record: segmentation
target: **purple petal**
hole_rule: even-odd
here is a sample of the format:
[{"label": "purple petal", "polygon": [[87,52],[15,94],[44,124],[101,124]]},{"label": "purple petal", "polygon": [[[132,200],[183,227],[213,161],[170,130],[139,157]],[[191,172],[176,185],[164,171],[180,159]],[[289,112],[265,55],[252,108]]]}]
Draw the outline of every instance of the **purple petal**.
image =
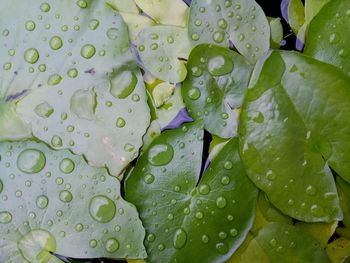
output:
[{"label": "purple petal", "polygon": [[206,160],[203,171],[203,173],[206,171],[211,163],[211,159],[210,161],[209,156]]},{"label": "purple petal", "polygon": [[290,2],[290,0],[282,0],[280,7],[281,9],[282,16],[287,23],[289,23],[288,13],[288,9]]},{"label": "purple petal", "polygon": [[299,51],[303,51],[305,45],[304,41],[298,38],[296,39],[295,48]]},{"label": "purple petal", "polygon": [[192,1],[193,0],[182,0],[189,6],[190,6]]},{"label": "purple petal", "polygon": [[18,93],[7,96],[6,101],[6,102],[13,101],[19,98],[25,94],[26,94],[28,90],[24,90]]},{"label": "purple petal", "polygon": [[193,120],[189,115],[186,109],[187,108],[182,108],[177,115],[168,125],[161,129],[163,131],[169,129],[174,129],[178,128],[182,124],[186,122],[193,122]]}]

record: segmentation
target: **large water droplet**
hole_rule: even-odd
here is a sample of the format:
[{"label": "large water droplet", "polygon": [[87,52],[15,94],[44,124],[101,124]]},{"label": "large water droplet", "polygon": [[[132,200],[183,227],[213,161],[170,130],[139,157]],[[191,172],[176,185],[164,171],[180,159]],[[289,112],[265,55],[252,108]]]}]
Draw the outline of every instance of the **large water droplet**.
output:
[{"label": "large water droplet", "polygon": [[220,254],[226,254],[228,252],[228,248],[226,244],[222,243],[217,243],[216,246],[216,248]]},{"label": "large water droplet", "polygon": [[36,149],[26,149],[19,154],[17,161],[17,166],[19,170],[25,173],[30,174],[38,173],[39,172],[45,167],[46,161],[45,155],[40,151]]},{"label": "large water droplet", "polygon": [[199,186],[199,193],[203,195],[205,195],[209,194],[210,190],[210,186],[206,184],[203,184]]},{"label": "large water droplet", "polygon": [[63,44],[62,39],[58,36],[53,36],[50,40],[49,44],[50,44],[51,49],[56,50],[60,49],[61,48]]},{"label": "large water droplet", "polygon": [[218,197],[216,200],[216,206],[221,209],[225,208],[227,204],[227,202],[225,198],[221,196],[222,197]]},{"label": "large water droplet", "polygon": [[31,64],[35,64],[38,61],[39,57],[39,53],[37,49],[33,48],[30,48],[25,51],[24,56],[25,61]]},{"label": "large water droplet", "polygon": [[111,78],[111,85],[110,92],[113,97],[120,99],[124,99],[128,97],[134,90],[138,82],[137,77],[134,72],[128,71],[124,71],[122,72],[117,74]]},{"label": "large water droplet", "polygon": [[26,30],[31,31],[33,31],[35,29],[36,25],[34,21],[30,20],[31,21],[27,21],[25,25]]},{"label": "large water droplet", "polygon": [[111,28],[107,30],[107,36],[109,39],[114,40],[118,38],[118,29],[116,28]]},{"label": "large water droplet", "polygon": [[146,184],[152,184],[153,183],[155,179],[154,175],[150,174],[146,174],[144,177],[144,180]]},{"label": "large water droplet", "polygon": [[155,166],[163,166],[167,164],[173,159],[174,151],[172,146],[168,144],[156,144],[150,149],[148,155],[148,159],[151,164]]},{"label": "large water droplet", "polygon": [[40,6],[41,11],[44,12],[49,12],[51,8],[49,4],[47,3],[42,3]]},{"label": "large water droplet", "polygon": [[62,78],[59,74],[53,74],[49,76],[48,81],[47,80],[48,85],[54,86],[59,84],[61,82]]},{"label": "large water droplet", "polygon": [[200,92],[199,88],[195,87],[192,87],[188,92],[188,96],[191,100],[195,100],[199,99],[199,98],[201,95],[201,90]]},{"label": "large water droplet", "polygon": [[87,8],[88,4],[85,0],[78,0],[76,4],[81,8],[83,8],[83,9]]},{"label": "large water droplet", "polygon": [[99,195],[92,198],[89,205],[89,210],[91,217],[97,221],[102,223],[106,223],[110,221],[114,218],[116,211],[116,207],[113,201],[106,196],[100,195]]},{"label": "large water droplet", "polygon": [[90,20],[89,24],[89,28],[92,30],[96,30],[98,27],[100,23],[98,20],[94,19]]},{"label": "large water droplet", "polygon": [[11,213],[10,213],[6,211],[2,211],[4,212],[0,212],[0,223],[2,224],[6,224],[11,223],[12,219],[12,217]]},{"label": "large water droplet", "polygon": [[17,245],[20,252],[23,257],[29,262],[50,262],[52,256],[51,252],[56,251],[56,240],[52,234],[44,230],[39,229],[31,231],[25,235],[18,241]]},{"label": "large water droplet", "polygon": [[88,44],[84,45],[81,49],[81,56],[85,58],[85,59],[89,59],[94,56],[96,52],[96,48],[92,45],[91,44]]},{"label": "large water droplet", "polygon": [[49,200],[47,196],[43,195],[39,196],[36,200],[36,204],[39,209],[44,209],[48,206]]},{"label": "large water droplet", "polygon": [[54,135],[51,140],[51,145],[55,147],[62,147],[63,144],[62,139],[62,138],[56,135]]},{"label": "large water droplet", "polygon": [[218,56],[211,58],[208,63],[208,69],[212,76],[220,76],[231,73],[233,69],[233,65],[232,61],[228,58],[223,56]]},{"label": "large water droplet", "polygon": [[66,158],[64,159],[63,159],[60,163],[59,167],[61,171],[62,172],[66,174],[70,174],[74,170],[75,166],[74,162],[71,160],[67,158]]},{"label": "large water droplet", "polygon": [[107,252],[112,253],[113,253],[119,249],[119,243],[116,239],[112,238],[111,238],[106,241],[106,243],[105,248]]},{"label": "large water droplet", "polygon": [[53,114],[54,110],[51,105],[46,102],[43,102],[35,107],[34,111],[39,117],[44,118],[48,118]]},{"label": "large water droplet", "polygon": [[116,126],[119,128],[123,128],[126,124],[126,122],[123,118],[119,117],[116,122]]},{"label": "large water droplet", "polygon": [[81,119],[92,120],[94,117],[94,113],[97,105],[96,96],[95,92],[91,90],[77,90],[72,96],[70,102],[70,108],[73,113],[79,118]]},{"label": "large water droplet", "polygon": [[187,239],[187,235],[185,231],[181,228],[180,228],[176,230],[173,241],[173,244],[176,249],[180,249],[184,247],[186,243]]}]

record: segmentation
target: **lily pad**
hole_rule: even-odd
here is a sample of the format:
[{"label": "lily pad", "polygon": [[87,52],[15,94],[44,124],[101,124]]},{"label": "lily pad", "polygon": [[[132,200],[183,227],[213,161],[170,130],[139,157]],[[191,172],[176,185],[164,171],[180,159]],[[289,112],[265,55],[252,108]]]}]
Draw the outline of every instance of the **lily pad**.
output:
[{"label": "lily pad", "polygon": [[175,26],[167,26],[162,25],[149,28],[146,28],[139,33],[136,42],[142,62],[147,70],[158,79],[172,83],[182,82],[185,78],[187,74],[185,63],[180,59],[187,59],[192,48],[192,45],[188,35],[187,29]]},{"label": "lily pad", "polygon": [[223,138],[229,138],[237,135],[237,125],[238,113],[234,110],[241,107],[248,84],[251,73],[251,67],[242,56],[237,53],[222,47],[211,45],[199,45],[193,49],[189,57],[188,64],[189,74],[182,86],[182,95],[192,117],[196,119],[202,119],[206,129],[211,133]]},{"label": "lily pad", "polygon": [[189,9],[187,5],[181,0],[135,0],[136,4],[142,9],[142,11],[155,20],[157,23],[165,25],[173,25],[183,27],[187,27],[188,13]]},{"label": "lily pad", "polygon": [[346,180],[350,180],[350,165],[347,161],[350,157],[350,88],[350,80],[340,70],[333,66],[293,52],[283,52],[273,51],[257,64],[245,100],[240,119],[240,143],[241,155],[248,175],[254,183],[268,195],[270,201],[285,214],[300,220],[308,222],[331,222],[343,219],[334,180],[331,172],[330,167]]},{"label": "lily pad", "polygon": [[320,60],[337,66],[343,70],[345,74],[350,75],[350,62],[349,58],[350,54],[350,38],[349,40],[350,29],[349,25],[350,21],[350,1],[332,0],[321,9],[311,22],[308,29],[306,37],[306,48],[304,52],[306,54]]},{"label": "lily pad", "polygon": [[74,155],[67,150],[54,151],[41,143],[28,141],[12,143],[0,143],[1,169],[0,182],[1,186],[0,193],[1,200],[0,215],[0,262],[62,262],[51,254],[52,252],[69,257],[80,258],[108,257],[113,258],[146,258],[146,253],[142,243],[145,233],[135,207],[122,199],[119,192],[120,184],[116,178],[109,176],[106,169],[89,167],[81,156]]},{"label": "lily pad", "polygon": [[[8,34],[4,39],[4,47],[0,51],[0,58],[12,65],[9,70],[0,69],[0,74],[2,81],[1,96],[5,102],[16,106],[11,112],[14,121],[0,123],[1,130],[13,130],[13,123],[20,126],[16,120],[23,120],[31,129],[34,136],[46,142],[56,149],[69,149],[78,154],[84,154],[91,165],[100,167],[107,166],[113,175],[120,175],[123,170],[138,154],[138,150],[142,144],[142,138],[150,122],[150,117],[145,90],[141,74],[129,49],[128,30],[121,17],[108,5],[103,1],[56,1],[36,2],[6,1],[0,2],[0,30],[8,30]],[[21,137],[10,133],[10,137],[0,139],[10,139]],[[11,15],[17,13],[16,17]]]},{"label": "lily pad", "polygon": [[317,263],[330,262],[325,251],[321,247],[318,242],[298,228],[287,224],[279,223],[271,223],[261,229],[255,239],[252,240],[242,257],[241,263],[278,263],[283,262],[287,263],[300,262]]},{"label": "lily pad", "polygon": [[253,64],[269,49],[270,39],[270,29],[268,21],[261,7],[253,0],[219,0],[215,1],[211,0],[207,1],[198,0],[194,0],[191,5],[189,23],[189,31],[192,41],[197,45],[203,43],[211,43],[228,47],[230,40],[236,48],[242,55],[246,57],[249,62]]},{"label": "lily pad", "polygon": [[257,195],[257,190],[246,176],[238,152],[238,139],[232,139],[222,150],[201,179],[199,179],[202,155],[203,139],[203,131],[199,122],[187,124],[175,130],[166,131],[152,143],[148,149],[139,159],[134,169],[126,181],[126,198],[136,205],[147,232],[145,243],[149,255],[148,260],[152,262],[185,262],[189,259],[199,262],[223,262],[236,250],[243,241],[253,222]]}]

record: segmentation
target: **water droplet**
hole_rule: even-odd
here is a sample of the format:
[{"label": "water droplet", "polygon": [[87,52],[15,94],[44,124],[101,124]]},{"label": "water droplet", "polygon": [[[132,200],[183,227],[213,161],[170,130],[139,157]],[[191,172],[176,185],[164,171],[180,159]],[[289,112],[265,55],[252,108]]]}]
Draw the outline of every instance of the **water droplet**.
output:
[{"label": "water droplet", "polygon": [[244,34],[240,34],[239,37],[239,41],[243,41],[245,39],[245,35]]},{"label": "water droplet", "polygon": [[219,235],[219,238],[223,240],[227,238],[227,233],[225,232],[219,232],[218,237]]},{"label": "water droplet", "polygon": [[119,243],[116,239],[112,238],[111,238],[106,241],[106,243],[105,248],[107,252],[112,253],[113,253],[119,249]]},{"label": "water droplet", "polygon": [[276,176],[275,172],[274,174],[272,170],[268,170],[266,174],[266,178],[271,181],[275,180]]},{"label": "water droplet", "polygon": [[333,200],[337,198],[337,194],[333,192],[328,192],[324,194],[324,198],[327,200]]},{"label": "water droplet", "polygon": [[238,230],[234,228],[230,230],[230,234],[232,237],[236,237],[238,234]]},{"label": "water droplet", "polygon": [[62,78],[59,74],[53,74],[49,76],[48,81],[47,80],[48,85],[54,86],[59,84],[61,82]]},{"label": "water droplet", "polygon": [[49,44],[51,48],[51,49],[56,50],[60,49],[61,48],[63,44],[62,39],[58,36],[53,36],[50,40]]},{"label": "water droplet", "polygon": [[209,237],[206,235],[202,235],[201,239],[204,244],[205,242],[205,244],[209,242]]},{"label": "water droplet", "polygon": [[64,159],[60,162],[60,163],[59,167],[61,171],[62,172],[66,174],[68,174],[72,173],[75,167],[75,165],[73,161],[67,158],[66,158]]},{"label": "water droplet", "polygon": [[180,249],[184,247],[186,243],[187,239],[187,235],[185,231],[181,228],[180,228],[176,230],[173,241],[173,244],[176,249]]},{"label": "water droplet", "polygon": [[153,234],[149,234],[147,237],[147,241],[150,242],[154,242],[155,240],[155,235]]},{"label": "water droplet", "polygon": [[89,59],[94,56],[96,52],[96,48],[92,45],[91,44],[88,44],[84,45],[81,49],[81,53],[80,51],[81,56],[85,58],[85,59]]},{"label": "water droplet", "polygon": [[151,184],[153,183],[155,179],[154,175],[150,174],[146,174],[144,177],[144,182],[147,184]]},{"label": "water droplet", "polygon": [[83,231],[84,227],[81,223],[79,223],[75,226],[75,230],[78,232],[79,232]]},{"label": "water droplet", "polygon": [[330,34],[329,38],[329,42],[332,44],[335,44],[339,42],[339,35],[338,37],[337,33],[334,33]]},{"label": "water droplet", "polygon": [[51,145],[55,147],[62,147],[63,143],[61,137],[60,137],[56,135],[54,135],[51,140]]},{"label": "water droplet", "polygon": [[315,187],[311,185],[309,185],[306,189],[306,193],[311,196],[314,196],[315,195],[317,191]]},{"label": "water droplet", "polygon": [[110,40],[114,40],[118,38],[118,29],[116,28],[111,28],[107,30],[107,36]]},{"label": "water droplet", "polygon": [[228,170],[232,169],[233,165],[234,164],[230,161],[226,161],[224,165],[224,167],[227,171]]},{"label": "water droplet", "polygon": [[150,149],[148,155],[148,159],[151,164],[155,166],[163,166],[167,164],[173,159],[174,151],[172,146],[168,144],[156,144]]},{"label": "water droplet", "polygon": [[197,100],[201,95],[201,93],[199,89],[200,88],[194,87],[192,88],[188,91],[188,97],[192,100]]},{"label": "water droplet", "polygon": [[44,118],[49,118],[52,114],[54,111],[54,110],[51,105],[50,105],[46,102],[40,104],[35,107],[34,111],[39,117]]},{"label": "water droplet", "polygon": [[97,222],[106,223],[110,221],[114,218],[116,212],[116,208],[115,205],[113,201],[107,197],[102,195],[99,195],[92,198],[89,205],[89,210],[91,217],[97,221]]},{"label": "water droplet", "polygon": [[6,224],[11,223],[12,219],[12,214],[6,211],[2,211],[4,212],[0,212],[0,223],[2,224]]},{"label": "water droplet", "polygon": [[293,199],[289,199],[288,201],[288,205],[293,206],[294,204],[294,200]]},{"label": "water droplet", "polygon": [[213,35],[213,40],[217,43],[222,43],[224,41],[225,37],[225,32],[221,31],[216,31]]},{"label": "water droplet", "polygon": [[216,248],[220,254],[226,254],[228,251],[228,246],[227,248],[226,244],[222,243],[217,243],[216,246]]},{"label": "water droplet", "polygon": [[98,20],[94,19],[93,19],[89,21],[89,25],[88,25],[91,30],[96,30],[98,27],[100,23]]},{"label": "water droplet", "polygon": [[228,74],[232,72],[233,68],[233,62],[228,58],[226,58],[222,56],[218,56],[211,58],[208,63],[208,69],[212,76],[220,76]]},{"label": "water droplet", "polygon": [[39,53],[37,49],[33,48],[30,48],[25,51],[24,56],[25,61],[31,64],[35,64],[38,61],[39,57]]},{"label": "water droplet", "polygon": [[313,206],[312,204],[310,211],[311,209],[311,214],[316,217],[322,217],[324,215],[324,211],[322,207],[316,204],[314,204]]},{"label": "water droplet", "polygon": [[163,251],[165,249],[165,245],[163,244],[159,244],[158,246],[158,250],[161,251]]},{"label": "water droplet", "polygon": [[218,197],[216,200],[216,206],[221,209],[225,208],[227,204],[227,202],[225,198],[221,196],[222,197]]},{"label": "water droplet", "polygon": [[192,40],[194,41],[198,41],[200,37],[199,34],[195,33],[194,32],[191,36]]},{"label": "water droplet", "polygon": [[167,39],[167,42],[170,44],[174,43],[174,38],[171,36],[170,35]]},{"label": "water droplet", "polygon": [[203,195],[205,195],[209,194],[210,190],[210,186],[206,184],[203,184],[199,186],[199,193]]},{"label": "water droplet", "polygon": [[124,99],[126,98],[134,91],[138,81],[136,76],[134,72],[128,71],[124,71],[112,77],[111,81],[111,85],[110,92],[113,97],[120,99]]},{"label": "water droplet", "polygon": [[226,29],[228,25],[226,20],[224,19],[219,19],[218,22],[218,26],[222,29]]},{"label": "water droplet", "polygon": [[39,196],[36,200],[36,204],[39,209],[44,209],[48,206],[49,200],[47,196],[43,195]]},{"label": "water droplet", "polygon": [[26,30],[31,31],[33,31],[35,29],[36,25],[34,21],[30,20],[31,21],[27,21],[25,25]]},{"label": "water droplet", "polygon": [[221,184],[226,185],[228,185],[230,182],[230,178],[227,176],[223,176],[221,180]]},{"label": "water droplet", "polygon": [[40,151],[35,149],[26,149],[19,154],[17,161],[17,166],[19,170],[25,173],[30,174],[38,173],[45,167],[46,161],[45,155]]},{"label": "water droplet", "polygon": [[86,1],[84,0],[79,0],[75,3],[81,8],[87,8],[88,5]]},{"label": "water droplet", "polygon": [[271,247],[275,247],[277,244],[277,240],[274,238],[270,240],[269,243],[271,246]]},{"label": "water droplet", "polygon": [[196,218],[198,219],[202,219],[203,217],[203,213],[201,212],[197,212],[195,215]]},{"label": "water droplet", "polygon": [[143,52],[145,49],[144,45],[140,45],[138,48],[140,52]]},{"label": "water droplet", "polygon": [[41,11],[44,12],[49,12],[51,8],[49,4],[47,3],[42,3],[40,6]]},{"label": "water droplet", "polygon": [[71,192],[66,190],[64,190],[59,193],[59,197],[62,202],[68,203],[72,201],[73,200],[73,196]]},{"label": "water droplet", "polygon": [[93,240],[90,240],[89,244],[91,248],[95,248],[97,245],[97,241],[95,239],[91,239]]}]

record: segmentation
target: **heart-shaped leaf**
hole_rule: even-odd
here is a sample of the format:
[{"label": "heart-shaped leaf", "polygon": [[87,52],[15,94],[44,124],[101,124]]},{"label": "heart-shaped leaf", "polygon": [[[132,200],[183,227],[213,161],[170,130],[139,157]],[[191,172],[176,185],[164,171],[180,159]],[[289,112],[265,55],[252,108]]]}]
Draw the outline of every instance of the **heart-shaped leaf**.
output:
[{"label": "heart-shaped leaf", "polygon": [[192,48],[192,45],[189,39],[187,29],[175,26],[165,26],[161,25],[148,28],[146,28],[139,33],[136,41],[141,59],[146,69],[156,77],[161,80],[173,83],[181,82],[185,79],[187,72],[184,62],[179,59],[187,59]]},{"label": "heart-shaped leaf", "polygon": [[348,37],[350,33],[350,29],[349,25],[350,21],[350,2],[341,0],[332,0],[321,9],[311,22],[308,29],[306,37],[306,48],[304,53],[325,62],[336,65],[343,70],[346,74],[350,75],[350,62],[349,58],[350,52],[350,38]]},{"label": "heart-shaped leaf", "polygon": [[[107,166],[113,175],[118,175],[138,154],[138,150],[142,144],[142,137],[151,121],[142,77],[130,51],[127,27],[119,16],[103,1],[71,1],[67,0],[59,1],[34,2],[15,0],[0,1],[0,30],[6,30],[6,36],[2,38],[4,47],[0,51],[0,59],[12,66],[7,69],[0,68],[1,84],[1,97],[4,103],[18,106],[5,112],[5,118],[12,118],[11,122],[1,121],[0,130],[8,131],[21,126],[16,119],[22,119],[31,126],[33,135],[49,144],[56,149],[67,148],[78,154],[84,154],[92,166]],[[12,139],[25,136],[11,135],[2,139]],[[24,134],[28,135],[27,129],[22,129]],[[16,18],[11,14],[17,13]]]},{"label": "heart-shaped leaf", "polygon": [[316,263],[330,262],[325,251],[320,246],[318,242],[298,228],[287,224],[279,223],[270,223],[259,231],[258,235],[251,241],[245,253],[241,257],[241,263],[278,263],[282,262],[287,263],[301,262]]},{"label": "heart-shaped leaf", "polygon": [[210,45],[199,45],[193,49],[189,57],[188,64],[189,73],[182,87],[182,95],[192,117],[198,119],[203,119],[205,127],[209,132],[223,138],[234,137],[237,133],[237,123],[238,113],[233,110],[241,107],[251,73],[251,68],[242,56],[234,52],[222,47]]},{"label": "heart-shaped leaf", "polygon": [[135,0],[136,4],[141,8],[143,12],[154,19],[157,23],[165,25],[173,25],[183,27],[187,25],[189,7],[181,0]]},{"label": "heart-shaped leaf", "polygon": [[174,130],[166,131],[152,143],[148,149],[139,159],[135,168],[127,179],[126,184],[126,198],[137,206],[147,232],[145,244],[149,253],[149,261],[154,262],[186,262],[190,260],[197,262],[224,262],[237,249],[245,237],[253,222],[257,194],[257,190],[247,178],[240,160],[238,149],[238,139],[232,139],[223,149],[199,181],[199,177],[201,166],[203,133],[200,123],[193,123]]},{"label": "heart-shaped leaf", "polygon": [[189,23],[189,31],[192,41],[196,44],[207,43],[211,43],[228,47],[230,40],[238,51],[247,58],[250,63],[254,63],[269,49],[270,37],[270,28],[266,17],[260,6],[253,0],[211,0],[207,1],[199,0],[194,0],[191,5]]},{"label": "heart-shaped leaf", "polygon": [[109,176],[105,168],[93,168],[88,165],[81,156],[75,156],[67,150],[53,151],[43,144],[28,141],[13,143],[0,143],[0,160],[0,197],[1,202],[0,211],[0,262],[62,262],[52,256],[51,251],[68,257],[81,258],[106,257],[117,258],[145,258],[146,254],[142,243],[145,233],[135,207],[122,199],[119,192],[120,184],[116,178]]},{"label": "heart-shaped leaf", "polygon": [[331,222],[342,218],[339,202],[334,180],[329,166],[345,179],[350,180],[350,165],[349,161],[350,154],[350,79],[335,67],[301,55],[293,52],[282,52],[274,51],[257,64],[245,100],[240,121],[240,146],[243,160],[248,175],[259,188],[266,192],[271,202],[285,214],[303,221],[312,222]]}]

